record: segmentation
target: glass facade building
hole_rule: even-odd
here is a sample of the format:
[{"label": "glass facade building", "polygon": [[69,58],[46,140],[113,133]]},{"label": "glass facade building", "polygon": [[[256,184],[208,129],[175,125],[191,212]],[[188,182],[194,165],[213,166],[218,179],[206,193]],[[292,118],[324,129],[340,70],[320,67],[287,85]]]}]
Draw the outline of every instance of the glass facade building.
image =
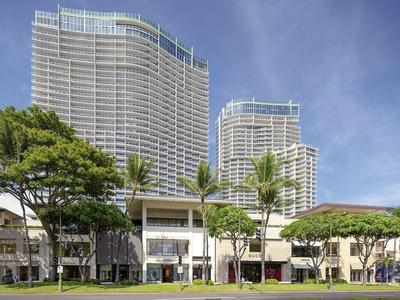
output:
[{"label": "glass facade building", "polygon": [[[207,160],[208,152],[208,64],[206,60],[194,55],[194,49],[187,46],[157,24],[139,15],[124,13],[78,10],[59,7],[58,13],[36,11],[32,34],[32,102],[45,110],[54,110],[61,120],[74,127],[78,135],[115,157],[120,168],[124,169],[128,157],[133,151],[149,158],[155,163],[153,175],[162,180],[162,184],[149,193],[157,195],[189,195],[177,180],[180,175],[194,176],[199,160]],[[122,189],[116,192],[115,201],[122,208],[124,204],[124,198],[129,190]]]},{"label": "glass facade building", "polygon": [[[253,170],[248,158],[261,155],[269,150],[274,151],[279,157],[294,159],[292,163],[282,168],[282,174],[297,180],[303,186],[296,191],[292,188],[282,191],[281,195],[286,201],[284,212],[286,216],[291,216],[300,211],[308,209],[315,205],[316,185],[316,165],[318,150],[312,147],[301,144],[301,132],[299,122],[299,102],[291,100],[286,102],[269,101],[252,98],[232,100],[222,109],[216,123],[216,137],[217,163],[220,179],[232,181],[234,187],[244,180],[246,174]],[[256,192],[238,190],[234,188],[228,188],[221,193],[222,199],[226,199],[245,207],[254,206],[256,199]]]}]

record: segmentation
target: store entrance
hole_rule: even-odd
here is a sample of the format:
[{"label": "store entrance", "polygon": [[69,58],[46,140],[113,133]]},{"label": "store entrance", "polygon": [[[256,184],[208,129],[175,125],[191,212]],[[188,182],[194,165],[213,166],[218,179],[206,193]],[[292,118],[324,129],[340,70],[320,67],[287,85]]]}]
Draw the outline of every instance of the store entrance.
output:
[{"label": "store entrance", "polygon": [[162,265],[162,282],[173,282],[173,266],[171,265]]}]

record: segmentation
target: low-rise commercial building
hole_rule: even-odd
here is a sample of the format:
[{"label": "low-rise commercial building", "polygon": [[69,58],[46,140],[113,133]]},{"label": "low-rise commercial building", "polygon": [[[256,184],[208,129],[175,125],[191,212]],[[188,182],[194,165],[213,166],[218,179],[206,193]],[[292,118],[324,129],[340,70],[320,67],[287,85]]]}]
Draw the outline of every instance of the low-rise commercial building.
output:
[{"label": "low-rise commercial building", "polygon": [[[136,232],[123,235],[118,255],[118,233],[98,233],[97,237],[96,254],[89,263],[85,273],[92,278],[97,278],[104,282],[114,282],[118,261],[120,265],[120,279],[135,279],[144,283],[153,283],[182,281],[189,282],[202,276],[202,256],[203,245],[202,220],[200,212],[200,201],[195,198],[139,196],[132,206],[130,214],[136,226]],[[277,214],[271,214],[266,236],[265,278],[274,278],[281,282],[302,282],[309,278],[314,278],[309,250],[296,243],[290,243],[280,238],[280,231],[287,225],[294,221],[309,215],[341,211],[355,213],[386,212],[386,207],[374,206],[331,204],[320,205],[289,219]],[[2,202],[3,208],[0,208],[0,278],[11,272],[14,280],[27,281],[28,254],[26,250],[22,219],[18,206],[8,207]],[[320,278],[327,279],[329,275],[329,268],[332,264],[332,277],[356,283],[362,281],[362,265],[359,259],[359,252],[354,239],[345,239],[332,237],[332,255],[327,254],[319,268]],[[230,240],[226,239],[220,240],[208,237],[208,249],[207,253],[209,278],[218,283],[227,283],[235,281],[233,266],[233,252]],[[68,234],[64,232],[62,236],[62,264],[64,268],[63,278],[80,278],[79,265],[84,264],[89,254],[93,250],[87,235]],[[49,259],[47,236],[36,216],[29,211],[27,218],[32,250],[34,280],[43,280],[49,276]],[[261,242],[254,237],[249,240],[249,244],[241,259],[241,278],[247,282],[259,282],[261,278]],[[384,241],[378,242],[370,258],[371,269],[368,276],[368,282],[377,282],[385,280],[382,266],[378,263],[374,265],[382,256],[400,257],[399,248],[399,240],[391,240],[384,249]],[[206,200],[218,206],[228,205],[226,201],[215,200]],[[260,225],[261,214],[249,214]],[[60,253],[56,249],[56,255],[59,260]],[[394,269],[390,268],[390,280]],[[16,201],[9,197],[8,201]]]}]

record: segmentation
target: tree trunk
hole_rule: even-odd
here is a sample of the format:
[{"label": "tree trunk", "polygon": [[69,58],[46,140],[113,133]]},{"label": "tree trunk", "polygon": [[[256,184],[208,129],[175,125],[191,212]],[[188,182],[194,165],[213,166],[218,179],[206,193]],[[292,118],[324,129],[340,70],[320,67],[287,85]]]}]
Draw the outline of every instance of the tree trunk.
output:
[{"label": "tree trunk", "polygon": [[85,280],[85,271],[84,267],[85,268],[82,264],[83,258],[81,255],[79,258],[79,267],[78,265],[80,276],[81,284],[84,284]]},{"label": "tree trunk", "polygon": [[206,268],[205,261],[205,257],[206,243],[206,239],[205,220],[205,214],[204,199],[201,199],[201,204],[203,227],[203,251],[202,272],[202,285],[206,285],[206,276],[205,271],[206,273],[205,266]]},{"label": "tree trunk", "polygon": [[116,260],[116,266],[115,283],[117,283],[117,285],[120,281],[120,250],[122,238],[122,232],[119,232],[118,237],[117,251]]},{"label": "tree trunk", "polygon": [[319,268],[317,267],[314,268],[315,276],[315,280],[318,285],[319,283]]},{"label": "tree trunk", "polygon": [[26,247],[28,252],[28,288],[32,288],[33,287],[32,268],[32,255],[31,246],[28,228],[27,224],[26,213],[25,207],[23,203],[23,187],[21,182],[19,186],[20,196],[20,203],[23,215],[25,238]]},{"label": "tree trunk", "polygon": [[[57,240],[50,225],[42,220],[40,220],[43,226],[46,233],[48,239],[48,243],[49,247],[48,246],[49,254],[49,276],[48,278],[49,282],[54,282],[57,271],[57,265],[54,261],[56,257],[55,255],[56,245]],[[61,236],[60,238],[60,243],[61,241]]]},{"label": "tree trunk", "polygon": [[389,275],[388,270],[389,272],[389,267],[390,266],[386,265],[386,284],[388,284],[389,280]]},{"label": "tree trunk", "polygon": [[365,264],[363,264],[363,268],[362,269],[363,273],[362,284],[364,286],[366,286],[367,282],[367,272]]},{"label": "tree trunk", "polygon": [[394,255],[393,259],[392,274],[391,282],[394,283],[395,281],[395,272],[397,263],[396,262],[397,246],[396,248],[397,238],[395,238],[394,241]]},{"label": "tree trunk", "polygon": [[208,277],[209,273],[208,275],[209,267],[209,252],[208,235],[208,231],[206,228],[207,233],[206,234],[206,281],[207,283],[209,279]]},{"label": "tree trunk", "polygon": [[[269,207],[267,210],[266,220],[263,220],[262,238],[262,254],[261,256],[262,266],[261,270],[262,274],[261,279],[261,283],[264,284],[265,282],[265,263],[266,239],[266,232],[268,224],[271,211],[271,210]],[[263,215],[264,217],[264,214]]]},{"label": "tree trunk", "polygon": [[233,264],[235,276],[235,283],[238,285],[240,282],[240,274],[238,274],[238,261],[239,261],[237,253],[236,240],[235,240],[233,244],[232,242],[234,255],[233,260]]},{"label": "tree trunk", "polygon": [[265,221],[264,218],[265,214],[265,210],[263,206],[262,208],[262,213],[261,228],[262,232],[261,233],[261,284],[264,284],[265,282],[265,244],[264,229],[264,225]]}]

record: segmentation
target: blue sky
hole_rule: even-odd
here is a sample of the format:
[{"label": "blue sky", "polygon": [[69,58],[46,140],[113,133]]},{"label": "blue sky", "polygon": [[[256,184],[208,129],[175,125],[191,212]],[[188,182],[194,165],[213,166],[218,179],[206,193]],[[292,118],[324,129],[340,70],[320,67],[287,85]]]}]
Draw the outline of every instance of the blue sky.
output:
[{"label": "blue sky", "polygon": [[[132,1],[60,1],[61,6],[103,11],[116,11],[138,13],[160,24],[187,44],[194,46],[196,55],[209,59],[210,90],[210,159],[215,160],[214,123],[220,108],[231,98],[254,97],[275,100],[297,99],[301,104],[302,141],[320,148],[320,157],[318,171],[318,202],[339,202],[384,205],[400,205],[400,200],[400,37],[400,1],[271,1],[171,1]],[[24,107],[30,105],[30,53],[31,25],[35,9],[57,11],[57,1],[27,1],[3,1],[0,16],[0,107],[12,104],[18,107]]]}]

